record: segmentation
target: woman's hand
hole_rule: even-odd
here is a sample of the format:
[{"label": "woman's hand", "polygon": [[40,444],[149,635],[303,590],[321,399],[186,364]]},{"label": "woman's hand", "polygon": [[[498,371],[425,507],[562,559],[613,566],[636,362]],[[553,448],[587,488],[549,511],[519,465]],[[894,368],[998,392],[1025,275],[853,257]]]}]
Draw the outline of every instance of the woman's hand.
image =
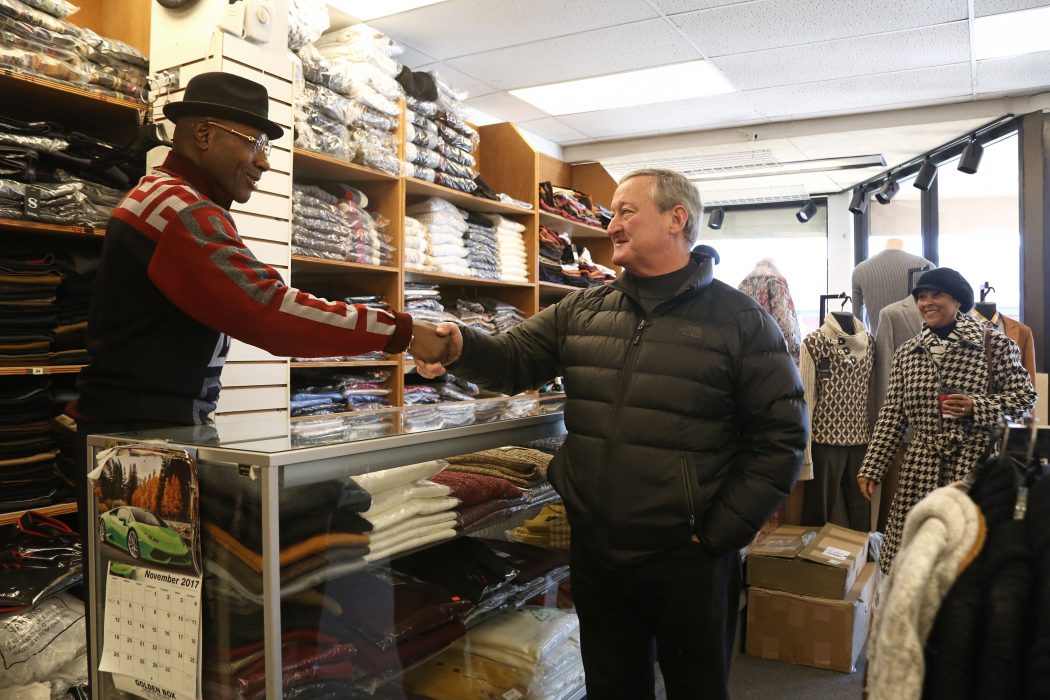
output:
[{"label": "woman's hand", "polygon": [[863,496],[870,501],[874,493],[877,482],[875,480],[862,476],[858,476],[858,485]]},{"label": "woman's hand", "polygon": [[942,413],[956,417],[972,417],[974,413],[974,406],[972,398],[965,394],[951,394],[944,397],[942,404]]}]

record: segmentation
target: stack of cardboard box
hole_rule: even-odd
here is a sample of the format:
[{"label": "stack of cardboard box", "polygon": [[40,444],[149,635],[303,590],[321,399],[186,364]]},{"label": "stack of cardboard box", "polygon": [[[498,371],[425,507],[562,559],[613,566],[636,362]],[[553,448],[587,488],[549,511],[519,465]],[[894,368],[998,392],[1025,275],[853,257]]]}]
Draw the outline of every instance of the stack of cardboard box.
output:
[{"label": "stack of cardboard box", "polygon": [[879,575],[876,564],[867,562],[868,534],[829,524],[819,529],[787,525],[778,528],[754,545],[747,555],[748,604],[747,609],[746,654],[757,657],[851,673],[867,637]]}]

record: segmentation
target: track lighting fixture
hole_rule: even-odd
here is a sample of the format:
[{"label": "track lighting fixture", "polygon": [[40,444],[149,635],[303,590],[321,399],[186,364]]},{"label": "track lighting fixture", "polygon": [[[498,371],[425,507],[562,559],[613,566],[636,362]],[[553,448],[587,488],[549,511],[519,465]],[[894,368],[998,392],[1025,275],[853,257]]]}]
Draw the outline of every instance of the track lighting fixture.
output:
[{"label": "track lighting fixture", "polygon": [[913,184],[914,187],[922,191],[928,191],[931,187],[937,176],[937,166],[927,158],[919,169]]},{"label": "track lighting fixture", "polygon": [[797,219],[800,223],[807,223],[817,212],[817,205],[814,200],[810,199],[804,205],[795,215]]},{"label": "track lighting fixture", "polygon": [[867,212],[869,201],[867,193],[863,188],[857,188],[854,192],[848,208],[849,212],[856,215],[862,215]]},{"label": "track lighting fixture", "polygon": [[712,210],[709,216],[708,227],[716,230],[721,229],[725,215],[725,210],[719,207]]},{"label": "track lighting fixture", "polygon": [[963,151],[959,161],[957,169],[962,172],[969,174],[975,174],[979,166],[983,153],[983,146],[975,139],[971,139]]},{"label": "track lighting fixture", "polygon": [[889,203],[899,190],[899,186],[895,179],[890,178],[885,181],[875,195],[875,199],[881,204],[885,205]]}]

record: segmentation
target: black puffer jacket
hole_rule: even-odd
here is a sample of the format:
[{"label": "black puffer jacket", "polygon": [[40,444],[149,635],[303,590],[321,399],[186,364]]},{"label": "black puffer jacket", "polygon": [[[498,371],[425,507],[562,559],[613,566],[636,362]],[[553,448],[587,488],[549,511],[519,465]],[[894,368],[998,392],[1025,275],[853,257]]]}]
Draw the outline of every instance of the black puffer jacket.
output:
[{"label": "black puffer jacket", "polygon": [[536,387],[560,374],[565,382],[568,438],[550,465],[549,478],[565,503],[574,534],[610,564],[628,563],[686,543],[693,532],[714,555],[746,545],[791,490],[799,471],[808,426],[800,379],[775,321],[750,298],[713,278],[713,260],[699,249],[692,254],[699,267],[680,291],[646,316],[622,279],[607,286],[575,292],[504,335],[489,337],[464,330],[464,356],[449,368],[455,373],[492,389],[513,393]]}]

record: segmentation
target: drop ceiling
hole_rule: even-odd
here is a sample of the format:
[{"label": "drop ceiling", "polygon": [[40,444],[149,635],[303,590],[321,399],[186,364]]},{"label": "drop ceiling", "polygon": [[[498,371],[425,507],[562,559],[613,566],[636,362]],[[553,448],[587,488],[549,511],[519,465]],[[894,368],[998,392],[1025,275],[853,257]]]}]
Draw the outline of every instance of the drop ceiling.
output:
[{"label": "drop ceiling", "polygon": [[[1050,92],[1050,51],[983,61],[974,60],[972,27],[978,17],[1050,5],[1050,0],[570,0],[449,0],[370,22],[406,47],[400,60],[413,69],[436,71],[445,81],[468,94],[466,103],[558,145],[566,161],[598,160],[615,176],[643,163],[656,166],[680,158],[747,159],[758,148],[782,161],[879,154],[891,165],[903,162],[997,118],[1021,98]],[[701,59],[710,61],[737,90],[730,94],[554,117],[509,94],[508,90]],[[879,167],[700,183],[706,199],[789,198],[840,191],[879,172]]]}]

